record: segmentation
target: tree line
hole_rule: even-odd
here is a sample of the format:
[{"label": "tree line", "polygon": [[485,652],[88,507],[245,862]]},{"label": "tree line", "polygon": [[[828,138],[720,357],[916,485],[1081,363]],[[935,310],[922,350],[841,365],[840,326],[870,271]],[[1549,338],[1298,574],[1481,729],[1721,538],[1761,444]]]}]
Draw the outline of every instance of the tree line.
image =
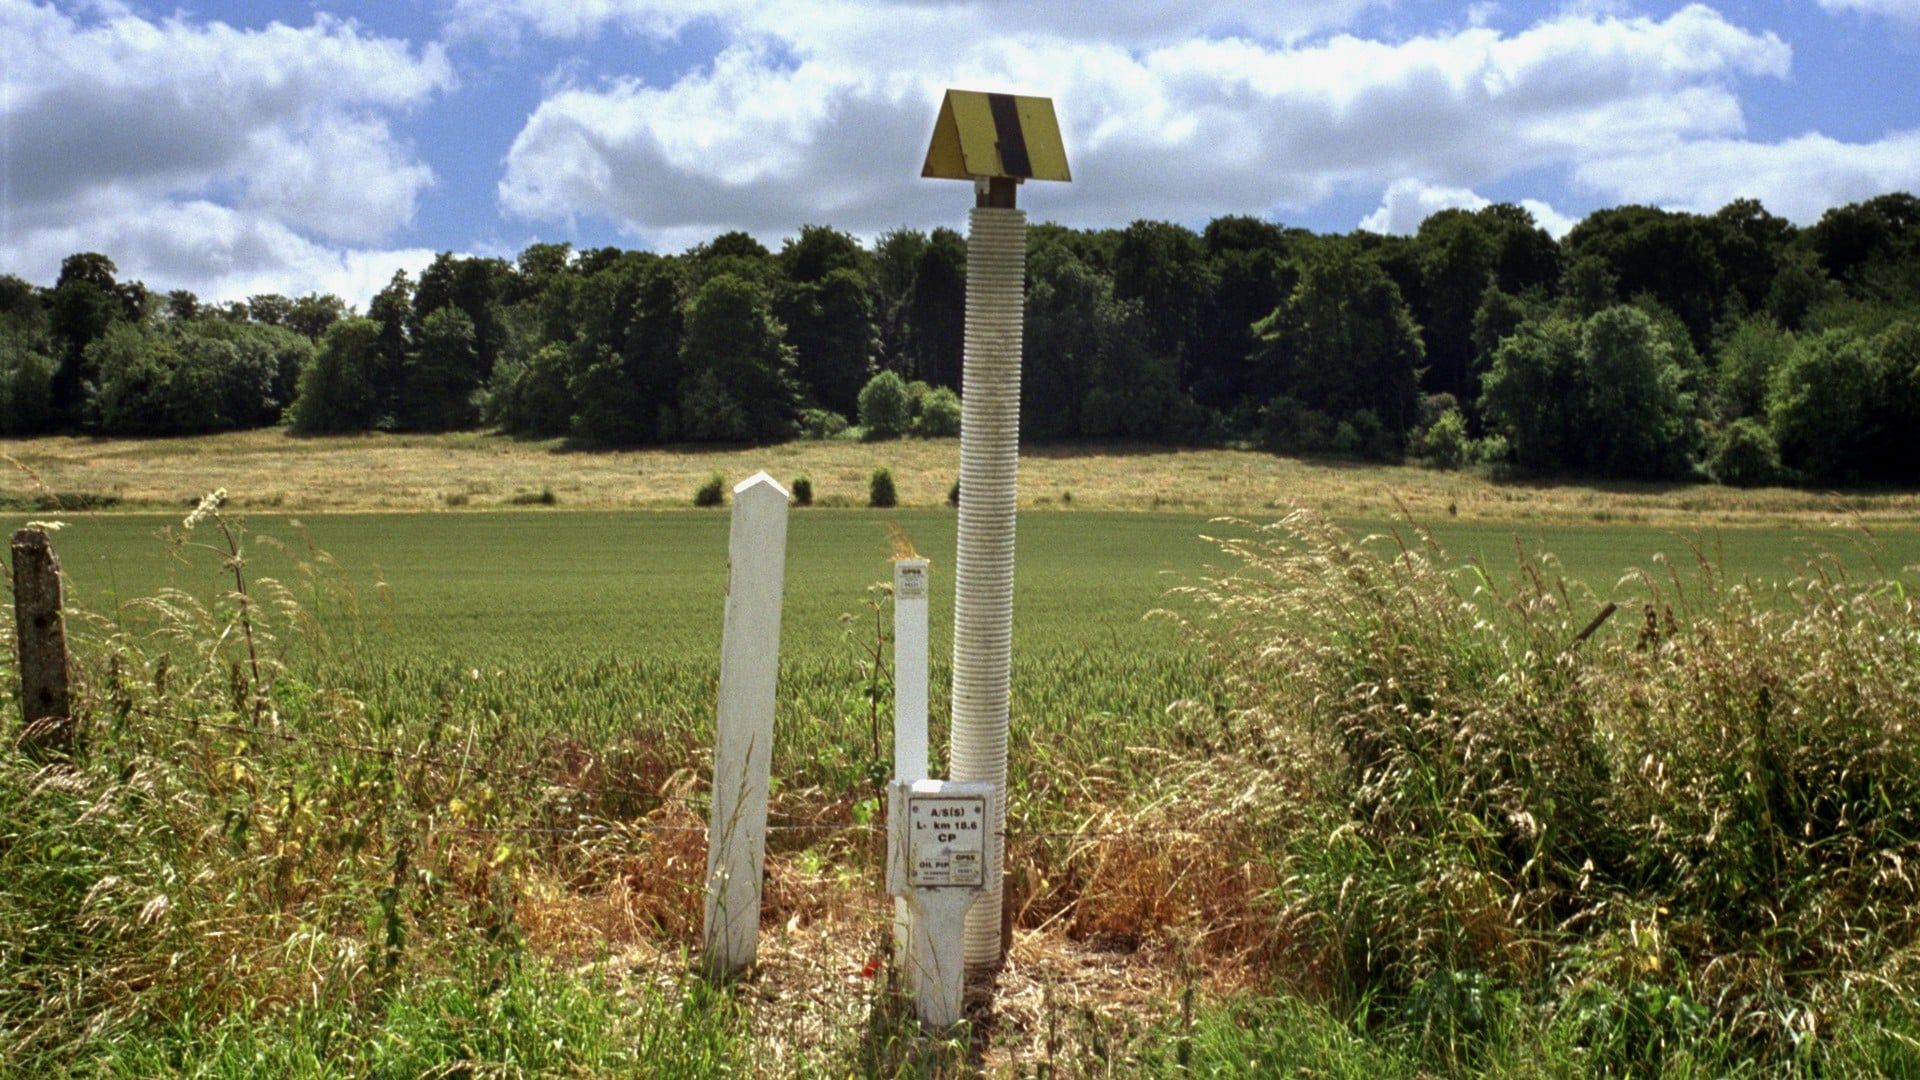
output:
[{"label": "tree line", "polygon": [[[1900,433],[1920,425],[1920,199],[1896,192],[1834,209],[1804,229],[1745,199],[1705,216],[1633,206],[1597,210],[1556,242],[1524,209],[1506,204],[1433,214],[1413,236],[1321,235],[1245,215],[1218,218],[1199,231],[1155,220],[1095,231],[1037,224],[1029,240],[1022,432],[1030,439],[1116,439],[1260,447],[1274,451],[1629,477],[1709,476],[1727,483],[1920,481],[1920,451]],[[867,246],[832,227],[806,226],[774,252],[744,233],[727,233],[679,255],[537,243],[512,260],[441,255],[416,277],[399,272],[361,312],[326,294],[205,304],[188,291],[154,293],[95,252],[71,255],[50,287],[0,275],[0,436],[64,430],[152,436],[287,423],[295,432],[436,431],[479,427],[607,445],[954,433],[959,420],[966,242],[953,230],[893,230]]]}]

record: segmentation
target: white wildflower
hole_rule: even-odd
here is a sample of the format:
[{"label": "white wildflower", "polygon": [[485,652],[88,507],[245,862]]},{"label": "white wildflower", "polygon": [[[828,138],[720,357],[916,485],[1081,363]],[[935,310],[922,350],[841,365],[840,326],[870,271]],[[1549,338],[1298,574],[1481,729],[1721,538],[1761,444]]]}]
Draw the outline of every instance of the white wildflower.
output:
[{"label": "white wildflower", "polygon": [[191,530],[208,516],[218,511],[225,502],[228,496],[226,488],[219,488],[203,497],[197,506],[184,520],[184,528]]}]

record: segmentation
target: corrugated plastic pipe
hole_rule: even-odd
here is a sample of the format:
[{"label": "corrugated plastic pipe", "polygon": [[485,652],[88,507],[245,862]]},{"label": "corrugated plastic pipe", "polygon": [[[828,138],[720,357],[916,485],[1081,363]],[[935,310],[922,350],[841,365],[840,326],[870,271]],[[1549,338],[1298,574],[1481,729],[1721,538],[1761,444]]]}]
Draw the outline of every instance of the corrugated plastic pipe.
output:
[{"label": "corrugated plastic pipe", "polygon": [[[1011,637],[1026,221],[1023,210],[977,206],[971,213],[968,243],[953,664],[951,779],[965,781],[992,781],[997,792],[987,859],[1003,867],[1007,766]],[[1002,957],[1002,889],[997,885],[974,904],[966,916],[964,958],[969,971],[996,968]]]}]

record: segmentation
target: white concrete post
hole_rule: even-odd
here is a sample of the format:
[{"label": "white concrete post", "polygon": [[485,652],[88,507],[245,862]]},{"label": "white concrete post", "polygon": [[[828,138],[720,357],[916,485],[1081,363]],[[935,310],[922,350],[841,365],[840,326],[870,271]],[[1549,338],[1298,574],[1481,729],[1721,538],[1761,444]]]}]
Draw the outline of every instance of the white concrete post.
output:
[{"label": "white concrete post", "polygon": [[897,559],[894,565],[895,711],[894,778],[902,782],[928,778],[929,749],[928,730],[929,653],[929,561],[923,558]]},{"label": "white concrete post", "polygon": [[1026,231],[1024,212],[1013,208],[977,207],[971,212],[968,242],[960,473],[952,678],[951,779],[992,783],[994,819],[987,856],[992,869],[985,899],[968,910],[965,948],[966,967],[979,972],[997,968],[1004,949],[1000,892],[1009,736],[1009,706]]},{"label": "white concrete post", "polygon": [[[929,561],[923,558],[905,558],[894,562],[894,781],[906,784],[928,778],[929,752],[928,719],[929,660],[928,631]],[[895,897],[895,956],[903,964],[908,955],[913,913],[906,898]],[[905,810],[894,805],[890,788],[889,817]]]},{"label": "white concrete post", "polygon": [[754,961],[758,940],[789,496],[786,490],[763,471],[734,487],[729,547],[730,564],[719,683],[703,943],[704,962],[710,975],[725,977],[739,973]]},{"label": "white concrete post", "polygon": [[962,1019],[964,1002],[966,915],[984,896],[999,887],[999,872],[988,859],[996,789],[991,782],[957,782],[926,779],[892,784],[892,804],[896,811],[889,822],[888,890],[906,901],[913,915],[902,967],[906,988],[915,1000],[920,1019],[928,1028],[947,1029]]}]

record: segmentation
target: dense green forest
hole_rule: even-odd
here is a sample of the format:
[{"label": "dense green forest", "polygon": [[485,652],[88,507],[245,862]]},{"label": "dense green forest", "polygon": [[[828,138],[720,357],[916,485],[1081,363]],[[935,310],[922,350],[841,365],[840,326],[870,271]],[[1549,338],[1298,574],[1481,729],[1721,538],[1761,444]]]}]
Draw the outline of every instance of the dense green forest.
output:
[{"label": "dense green forest", "polygon": [[[1712,478],[1730,483],[1920,483],[1920,399],[1920,198],[1897,193],[1834,209],[1804,230],[1745,199],[1706,216],[1632,206],[1594,212],[1558,242],[1516,205],[1435,213],[1414,236],[1320,235],[1245,216],[1218,218],[1200,232],[1153,220],[1101,231],[1038,224],[1030,232],[1023,410],[1028,439],[1098,438],[1257,446],[1271,450],[1605,476]],[[0,275],[0,436],[64,430],[147,436],[288,423],[297,432],[498,428],[605,445],[951,434],[958,430],[966,251],[952,230],[887,232],[869,247],[830,227],[807,226],[775,252],[737,232],[676,255],[537,243],[511,261],[441,255],[415,279],[401,272],[359,313],[335,297],[261,295],[220,305],[122,280],[106,255],[72,254],[50,288]]]}]

